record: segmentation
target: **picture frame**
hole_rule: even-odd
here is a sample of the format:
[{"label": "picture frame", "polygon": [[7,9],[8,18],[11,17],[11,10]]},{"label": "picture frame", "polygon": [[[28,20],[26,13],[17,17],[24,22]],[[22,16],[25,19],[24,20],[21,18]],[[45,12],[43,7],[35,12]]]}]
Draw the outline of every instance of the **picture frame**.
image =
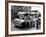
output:
[{"label": "picture frame", "polygon": [[[27,1],[8,1],[5,3],[5,36],[39,35],[38,34],[45,34],[45,3],[44,2],[27,2]],[[18,16],[17,15],[19,15],[19,19],[22,19],[24,14],[24,19],[27,17],[27,15],[29,15],[30,17],[31,18],[32,16],[35,17],[35,18],[33,18],[34,20],[35,18],[39,18],[40,17],[40,20],[41,22],[40,25],[38,25],[38,27],[36,27],[33,25],[33,23],[28,25],[27,24],[25,25],[25,24],[23,24],[25,27],[22,26],[22,27],[19,27],[16,29],[16,28],[13,28],[13,25],[16,26],[16,20],[18,19]],[[37,15],[36,16],[34,15],[35,13],[28,13],[28,12],[38,12],[38,11],[42,11],[40,13],[38,13],[41,16],[37,17]],[[29,26],[31,25],[32,26],[27,29],[26,25]],[[14,11],[19,13],[16,15],[16,14],[14,15]],[[35,28],[38,28],[39,27],[39,29],[36,30]],[[25,23],[25,20],[24,21],[22,20],[23,22],[22,23],[24,22]],[[32,10],[35,10],[35,11],[32,11]],[[21,14],[22,14],[22,17],[21,17]],[[14,19],[14,16],[15,16],[15,19]],[[18,22],[17,22],[17,25],[18,25]],[[11,13],[12,11],[13,13]],[[15,20],[13,21],[13,19]],[[32,29],[30,29],[32,27]],[[28,14],[25,13],[28,13]],[[26,20],[27,23],[27,20]],[[32,22],[32,21],[29,21]],[[36,26],[37,26],[37,23]],[[33,8],[31,9],[31,8]],[[38,11],[37,10],[38,9]],[[20,22],[20,21],[18,20]],[[13,23],[14,22],[14,24]],[[35,9],[36,9],[36,10]],[[16,11],[15,10],[16,10]],[[22,13],[21,13],[22,12]],[[17,16],[17,17],[16,16]],[[43,17],[44,16],[44,17]],[[17,18],[17,19],[16,19]],[[36,21],[36,20],[35,20]],[[12,21],[12,22],[11,21]],[[12,24],[12,25],[11,24]],[[14,24],[15,24],[15,25]],[[22,27],[23,27],[23,28]],[[33,28],[34,27],[34,28]],[[22,28],[22,29],[21,28]],[[19,30],[20,29],[20,30]],[[24,29],[24,30],[23,30]]]}]

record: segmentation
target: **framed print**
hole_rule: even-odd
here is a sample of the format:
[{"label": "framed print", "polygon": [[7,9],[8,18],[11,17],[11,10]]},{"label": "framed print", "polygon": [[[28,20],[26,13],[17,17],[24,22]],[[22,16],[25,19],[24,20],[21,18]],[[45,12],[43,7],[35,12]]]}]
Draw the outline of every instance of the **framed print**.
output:
[{"label": "framed print", "polygon": [[5,21],[6,26],[5,24],[6,28],[6,35],[12,36],[16,36],[27,35],[31,35],[44,34],[45,32],[45,3],[43,2],[28,2],[20,1],[22,2],[18,1],[8,1],[6,5],[8,6],[6,6],[6,10],[5,14],[6,20],[5,19],[6,23]]}]

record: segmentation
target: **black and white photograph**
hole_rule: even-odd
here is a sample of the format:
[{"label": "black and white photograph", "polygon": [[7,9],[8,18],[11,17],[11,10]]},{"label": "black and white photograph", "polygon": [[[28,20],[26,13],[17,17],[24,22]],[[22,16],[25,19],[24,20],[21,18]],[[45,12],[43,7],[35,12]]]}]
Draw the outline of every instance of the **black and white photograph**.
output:
[{"label": "black and white photograph", "polygon": [[34,4],[22,3],[8,3],[8,17],[9,15],[8,20],[9,18],[8,24],[8,28],[9,34],[20,34],[33,33],[39,33],[43,32],[43,5],[41,4]]},{"label": "black and white photograph", "polygon": [[35,30],[40,29],[42,28],[40,28],[41,26],[41,13],[37,10],[31,10],[32,7],[30,6],[11,6],[11,31],[15,31],[24,30],[32,30],[37,29]]}]

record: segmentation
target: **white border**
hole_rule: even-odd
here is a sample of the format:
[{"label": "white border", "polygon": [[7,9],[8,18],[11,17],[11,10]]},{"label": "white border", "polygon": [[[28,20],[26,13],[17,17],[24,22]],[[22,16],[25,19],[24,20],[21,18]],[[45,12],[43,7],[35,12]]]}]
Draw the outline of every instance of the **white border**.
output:
[{"label": "white border", "polygon": [[[27,4],[15,3],[8,3],[8,34],[19,34],[30,33],[37,33],[41,32],[39,33],[43,32],[43,5],[39,4],[41,5],[31,4]],[[41,18],[41,30],[35,30],[31,31],[33,30],[29,31],[31,30],[25,31],[12,31],[11,33],[11,5],[15,6],[13,5],[20,6],[40,6]]]}]

